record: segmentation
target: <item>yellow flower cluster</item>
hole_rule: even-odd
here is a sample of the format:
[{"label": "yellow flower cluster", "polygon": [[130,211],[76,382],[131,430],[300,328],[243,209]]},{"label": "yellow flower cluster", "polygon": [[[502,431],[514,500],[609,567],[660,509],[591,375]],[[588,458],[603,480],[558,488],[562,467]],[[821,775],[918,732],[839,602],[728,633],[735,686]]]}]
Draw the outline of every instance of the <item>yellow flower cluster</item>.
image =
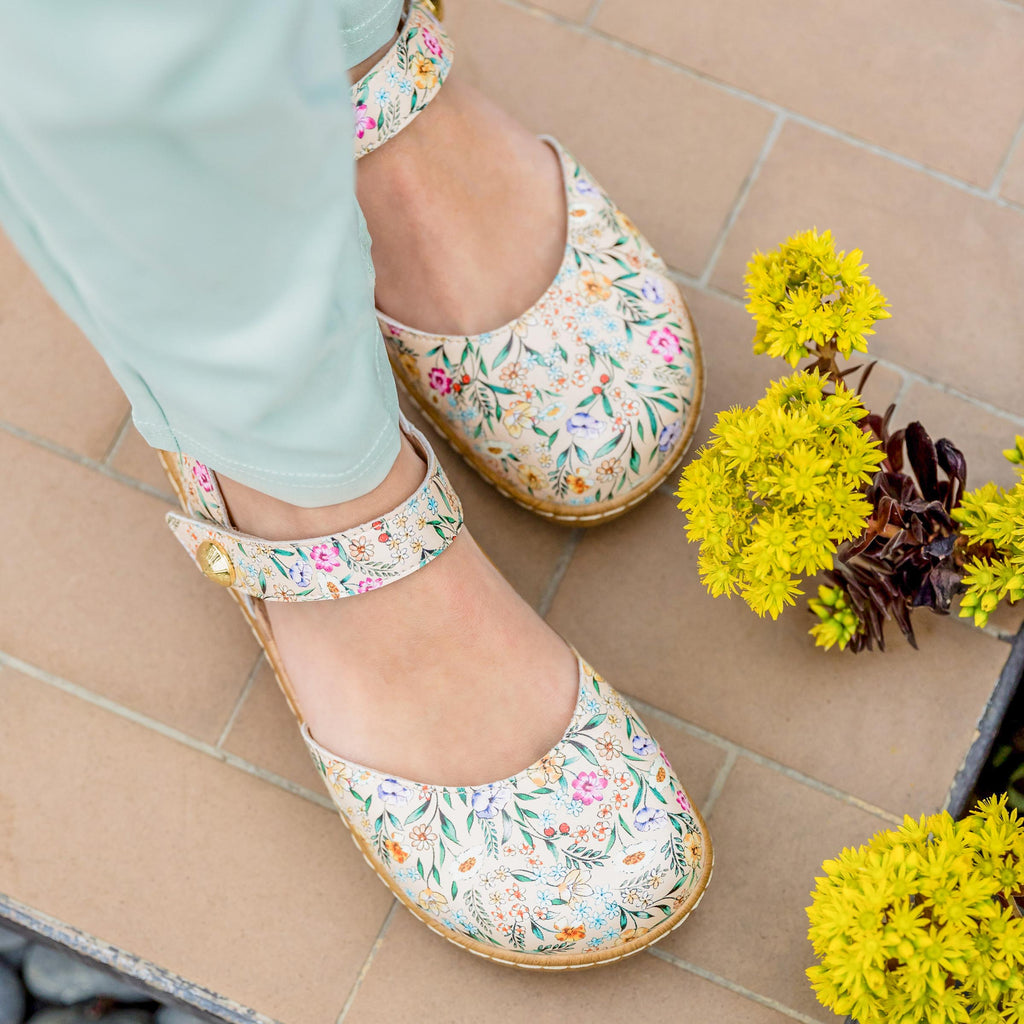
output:
[{"label": "yellow flower cluster", "polygon": [[984,626],[992,612],[1003,599],[1013,603],[1024,598],[1024,436],[1017,436],[1015,448],[1003,452],[1009,460],[1021,467],[1022,478],[1009,492],[991,483],[964,495],[960,506],[951,513],[960,526],[960,534],[972,544],[992,543],[997,553],[994,559],[975,557],[966,565],[963,580],[968,588],[960,603],[960,617],[973,617],[976,626]]},{"label": "yellow flower cluster", "polygon": [[834,341],[837,352],[848,358],[853,350],[867,352],[866,336],[873,333],[872,324],[891,315],[886,309],[887,301],[866,275],[860,250],[837,253],[830,230],[820,234],[812,229],[789,239],[777,250],[768,254],[756,253],[748,265],[745,279],[748,301],[747,308],[758,324],[754,344],[754,353],[786,358],[794,368],[801,359],[811,355],[809,344],[823,345]]},{"label": "yellow flower cluster", "polygon": [[687,539],[701,543],[698,563],[701,577],[712,596],[740,594],[757,613],[775,618],[801,593],[797,578],[830,566],[838,542],[860,535],[872,507],[861,492],[885,456],[878,441],[857,426],[865,411],[857,394],[839,383],[834,394],[825,392],[826,380],[817,372],[802,372],[772,383],[755,408],[734,408],[719,414],[710,442],[684,470],[676,494],[679,508],[688,514]]},{"label": "yellow flower cluster", "polygon": [[862,628],[861,620],[848,603],[843,590],[839,587],[818,586],[818,599],[810,599],[808,603],[809,609],[821,620],[808,631],[815,639],[816,646],[820,646],[828,650],[838,643],[840,650],[844,650],[848,643]]},{"label": "yellow flower cluster", "polygon": [[1015,907],[1014,895],[1024,900],[1024,820],[1007,808],[1005,796],[981,802],[967,818],[956,822],[946,813],[914,820],[906,817],[902,828],[879,833],[868,844],[825,862],[808,910],[810,938],[820,963],[806,971],[821,1003],[838,1014],[850,1014],[861,1024],[996,1024],[1000,1022],[1024,1022],[1024,919]]}]

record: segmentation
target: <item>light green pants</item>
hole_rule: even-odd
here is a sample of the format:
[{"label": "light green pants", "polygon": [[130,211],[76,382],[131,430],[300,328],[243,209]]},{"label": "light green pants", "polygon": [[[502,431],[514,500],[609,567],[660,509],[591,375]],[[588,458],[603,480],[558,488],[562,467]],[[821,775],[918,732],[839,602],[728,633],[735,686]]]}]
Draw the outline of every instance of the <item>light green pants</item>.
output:
[{"label": "light green pants", "polygon": [[293,503],[310,506],[349,500],[381,482],[399,452],[396,393],[374,314],[369,238],[355,197],[351,107],[347,70],[385,44],[397,28],[403,0],[0,0],[0,223],[60,304],[98,349],[131,401],[134,421],[151,446],[185,451],[232,478]]}]

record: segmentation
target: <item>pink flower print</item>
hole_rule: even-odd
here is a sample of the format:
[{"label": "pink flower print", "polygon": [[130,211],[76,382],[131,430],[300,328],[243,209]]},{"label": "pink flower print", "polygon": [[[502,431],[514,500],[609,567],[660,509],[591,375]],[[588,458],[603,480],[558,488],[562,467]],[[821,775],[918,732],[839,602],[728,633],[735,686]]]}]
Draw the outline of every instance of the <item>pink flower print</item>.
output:
[{"label": "pink flower print", "polygon": [[573,781],[573,800],[582,802],[586,806],[603,799],[603,792],[608,784],[607,778],[602,777],[593,771],[579,773]]},{"label": "pink flower print", "polygon": [[431,388],[443,395],[450,393],[452,389],[452,379],[441,367],[434,367],[429,371],[428,380]]},{"label": "pink flower print", "polygon": [[363,594],[369,591],[380,588],[384,582],[382,578],[368,578],[359,582],[357,589],[359,594]]},{"label": "pink flower print", "polygon": [[196,481],[203,491],[209,493],[213,491],[213,486],[212,479],[209,469],[203,464],[197,462],[193,464],[192,473]]},{"label": "pink flower print", "polygon": [[686,812],[690,812],[690,805],[683,790],[676,790],[676,799],[682,811]]},{"label": "pink flower print", "polygon": [[332,546],[325,544],[320,544],[313,547],[310,552],[310,558],[317,569],[322,571],[331,572],[341,564],[340,558],[337,552]]},{"label": "pink flower print", "polygon": [[666,363],[671,363],[681,350],[680,342],[678,336],[665,326],[651,332],[647,339],[647,344],[655,355],[660,355]]},{"label": "pink flower print", "polygon": [[377,124],[376,120],[372,117],[366,114],[367,108],[367,104],[360,104],[354,108],[356,127],[356,134],[359,139],[363,138],[365,131],[375,128]]},{"label": "pink flower print", "polygon": [[440,42],[427,28],[422,29],[422,35],[423,43],[433,56],[439,57],[443,56],[443,48]]}]

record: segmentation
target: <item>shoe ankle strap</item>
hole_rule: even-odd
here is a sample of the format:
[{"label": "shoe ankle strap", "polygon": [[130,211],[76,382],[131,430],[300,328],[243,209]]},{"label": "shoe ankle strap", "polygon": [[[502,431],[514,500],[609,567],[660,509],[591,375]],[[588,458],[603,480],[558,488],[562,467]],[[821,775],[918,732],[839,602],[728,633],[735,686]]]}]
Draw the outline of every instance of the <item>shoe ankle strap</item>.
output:
[{"label": "shoe ankle strap", "polygon": [[434,12],[441,7],[419,0],[412,0],[406,19],[390,49],[351,89],[355,120],[355,158],[360,158],[390,139],[417,117],[439,90],[450,70],[453,56],[453,45]]},{"label": "shoe ankle strap", "polygon": [[294,542],[269,541],[239,532],[230,525],[172,512],[166,516],[170,528],[204,574],[213,581],[261,600],[308,601],[342,598],[364,593],[406,577],[439,556],[457,536],[463,524],[462,505],[424,436],[404,420],[403,429],[427,460],[425,480],[410,498],[385,515],[343,532]]}]

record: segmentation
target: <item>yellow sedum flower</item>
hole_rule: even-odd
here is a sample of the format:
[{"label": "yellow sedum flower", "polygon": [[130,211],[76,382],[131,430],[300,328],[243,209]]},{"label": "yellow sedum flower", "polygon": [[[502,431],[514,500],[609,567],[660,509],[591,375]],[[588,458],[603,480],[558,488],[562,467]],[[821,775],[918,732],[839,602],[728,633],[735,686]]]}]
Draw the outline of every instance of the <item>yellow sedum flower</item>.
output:
[{"label": "yellow sedum flower", "polygon": [[995,552],[989,557],[975,556],[966,564],[963,581],[967,588],[960,604],[960,617],[973,617],[976,626],[984,626],[991,614],[1002,601],[1013,603],[1024,599],[1024,437],[1017,436],[1015,448],[1007,450],[1004,455],[1021,469],[1021,480],[1008,492],[992,482],[964,495],[960,506],[950,513],[959,525],[961,535],[972,545],[987,545]]},{"label": "yellow sedum flower", "polygon": [[957,822],[947,814],[905,820],[901,828],[878,833],[868,844],[825,862],[809,908],[810,938],[820,963],[807,971],[820,1003],[839,1014],[850,1014],[861,1024],[904,1024],[1024,1020],[1024,920],[1016,908],[1024,901],[1024,822],[1002,797],[983,801],[967,818]]},{"label": "yellow sedum flower", "polygon": [[886,299],[865,274],[861,250],[837,253],[830,231],[820,235],[813,229],[788,239],[778,250],[767,254],[757,253],[748,265],[745,279],[748,299],[747,308],[757,323],[754,352],[784,358],[794,367],[804,358],[813,354],[811,347],[835,346],[834,351],[848,358],[853,351],[867,352],[866,337],[874,332],[873,323],[890,316]]},{"label": "yellow sedum flower", "polygon": [[885,456],[879,442],[857,425],[866,412],[857,395],[838,383],[835,394],[826,393],[826,381],[817,371],[797,373],[772,383],[756,408],[734,408],[719,414],[710,442],[684,470],[677,493],[678,507],[687,514],[687,539],[701,543],[698,565],[701,577],[712,596],[739,594],[760,615],[776,618],[801,592],[798,577],[830,567],[838,542],[859,536],[872,509],[861,491]]}]

